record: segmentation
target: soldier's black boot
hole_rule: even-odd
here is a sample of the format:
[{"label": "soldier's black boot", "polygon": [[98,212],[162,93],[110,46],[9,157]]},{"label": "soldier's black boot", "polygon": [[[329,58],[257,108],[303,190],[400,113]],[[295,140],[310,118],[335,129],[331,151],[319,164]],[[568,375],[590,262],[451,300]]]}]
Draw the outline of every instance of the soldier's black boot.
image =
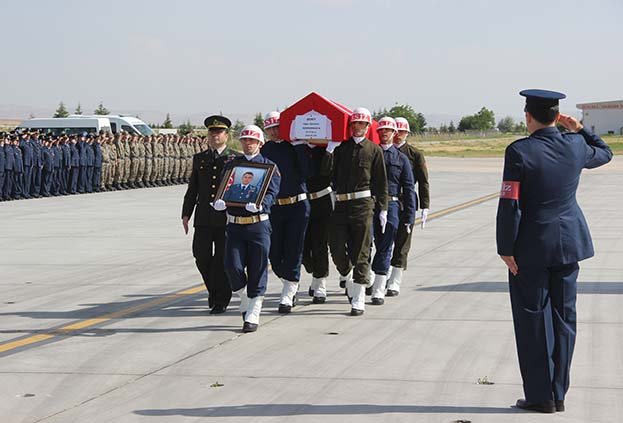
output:
[{"label": "soldier's black boot", "polygon": [[517,400],[516,407],[521,409],[543,413],[556,413],[556,407],[554,401],[550,400],[542,403],[531,403],[523,399]]},{"label": "soldier's black boot", "polygon": [[557,412],[564,412],[565,410],[564,400],[555,400],[555,407]]},{"label": "soldier's black boot", "polygon": [[242,331],[245,333],[248,333],[257,331],[258,325],[259,324],[250,323],[245,321],[243,325]]}]

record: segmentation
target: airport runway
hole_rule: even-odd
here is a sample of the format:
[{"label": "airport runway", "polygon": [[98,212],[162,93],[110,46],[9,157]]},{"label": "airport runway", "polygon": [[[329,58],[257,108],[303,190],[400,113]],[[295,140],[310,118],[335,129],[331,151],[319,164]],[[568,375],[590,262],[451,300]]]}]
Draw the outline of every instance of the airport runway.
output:
[{"label": "airport runway", "polygon": [[[226,315],[208,316],[206,294],[191,255],[191,234],[184,236],[179,215],[185,186],[149,189],[0,203],[0,422],[191,422],[196,421],[235,422],[459,422],[623,422],[623,186],[623,162],[616,157],[607,167],[583,174],[579,198],[593,234],[597,257],[581,263],[578,303],[578,335],[566,412],[548,416],[529,413],[510,407],[523,395],[516,355],[505,269],[495,250],[496,193],[501,182],[501,159],[429,158],[433,214],[441,211],[423,230],[417,229],[401,296],[387,299],[383,307],[367,305],[364,317],[348,317],[350,307],[337,285],[337,272],[332,270],[327,304],[313,305],[306,293],[311,278],[306,274],[301,285],[301,300],[290,316],[276,314],[280,284],[272,275],[258,333],[240,334],[241,321],[235,300]],[[493,384],[478,384],[484,378]]]}]

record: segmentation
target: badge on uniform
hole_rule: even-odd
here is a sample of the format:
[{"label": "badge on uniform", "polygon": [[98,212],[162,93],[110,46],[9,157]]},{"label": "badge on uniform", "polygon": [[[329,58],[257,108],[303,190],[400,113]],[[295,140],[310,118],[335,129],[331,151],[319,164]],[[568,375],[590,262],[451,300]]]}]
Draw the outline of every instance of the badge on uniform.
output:
[{"label": "badge on uniform", "polygon": [[518,181],[503,181],[500,194],[500,198],[507,199],[515,200],[519,200],[519,196],[520,182]]}]

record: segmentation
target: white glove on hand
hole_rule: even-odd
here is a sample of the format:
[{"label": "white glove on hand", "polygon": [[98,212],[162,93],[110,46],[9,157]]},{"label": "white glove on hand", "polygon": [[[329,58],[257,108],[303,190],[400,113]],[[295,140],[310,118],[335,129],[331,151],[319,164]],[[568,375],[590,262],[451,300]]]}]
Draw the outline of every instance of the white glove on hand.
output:
[{"label": "white glove on hand", "polygon": [[327,152],[332,154],[335,149],[339,144],[340,146],[340,142],[333,141],[329,141],[327,145],[326,150]]},{"label": "white glove on hand", "polygon": [[386,226],[387,222],[387,217],[388,213],[387,210],[381,210],[379,213],[379,220],[381,228],[381,232],[384,233],[385,231]]},{"label": "white glove on hand", "polygon": [[290,143],[294,146],[302,145],[306,144],[306,141],[302,140],[295,140]]},{"label": "white glove on hand", "polygon": [[211,204],[213,208],[217,211],[222,211],[226,209],[226,204],[222,199],[218,199],[212,204]]},{"label": "white glove on hand", "polygon": [[421,228],[424,229],[426,224],[427,218],[429,211],[428,207],[424,209],[422,209],[421,224]]},{"label": "white glove on hand", "polygon": [[257,207],[255,203],[248,203],[245,205],[245,209],[250,212],[253,213],[257,213],[261,211],[262,207],[261,204],[259,208]]}]

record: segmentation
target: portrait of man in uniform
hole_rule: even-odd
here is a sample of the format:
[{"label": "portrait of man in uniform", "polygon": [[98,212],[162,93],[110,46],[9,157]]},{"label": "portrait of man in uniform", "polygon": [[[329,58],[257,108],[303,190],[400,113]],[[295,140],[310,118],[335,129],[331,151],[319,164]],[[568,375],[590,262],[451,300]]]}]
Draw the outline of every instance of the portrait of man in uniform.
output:
[{"label": "portrait of man in uniform", "polygon": [[228,206],[236,206],[243,207],[248,203],[261,203],[266,189],[267,174],[273,170],[266,166],[250,166],[246,164],[243,166],[236,166],[229,170],[224,176],[217,198],[224,200]]}]

